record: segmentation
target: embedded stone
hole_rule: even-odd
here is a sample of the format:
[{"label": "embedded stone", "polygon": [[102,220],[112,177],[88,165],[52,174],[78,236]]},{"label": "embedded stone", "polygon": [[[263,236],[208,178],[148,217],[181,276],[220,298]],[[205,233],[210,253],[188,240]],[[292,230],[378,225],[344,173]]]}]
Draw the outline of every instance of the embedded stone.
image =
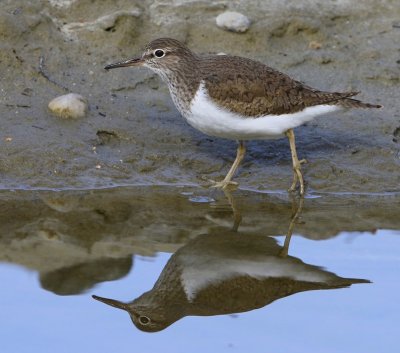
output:
[{"label": "embedded stone", "polygon": [[229,31],[242,33],[248,30],[251,22],[246,16],[242,14],[237,12],[227,11],[217,16],[216,21],[217,26],[221,28]]},{"label": "embedded stone", "polygon": [[87,110],[87,103],[86,99],[82,96],[78,94],[74,93],[63,95],[55,98],[49,103],[48,107],[53,114],[62,118],[71,119],[83,118],[86,114]]}]

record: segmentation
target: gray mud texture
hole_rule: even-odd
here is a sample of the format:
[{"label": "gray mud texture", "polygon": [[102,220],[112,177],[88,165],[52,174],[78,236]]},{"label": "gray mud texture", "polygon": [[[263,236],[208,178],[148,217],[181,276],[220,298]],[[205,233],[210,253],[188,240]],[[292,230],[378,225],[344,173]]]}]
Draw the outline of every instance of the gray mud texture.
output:
[{"label": "gray mud texture", "polygon": [[[0,7],[0,105],[1,128],[0,187],[4,189],[63,189],[94,188],[124,185],[203,185],[207,179],[221,179],[235,156],[236,142],[206,136],[190,127],[179,114],[173,105],[166,87],[155,74],[145,69],[123,69],[107,72],[102,68],[108,63],[138,55],[149,40],[163,36],[179,38],[197,52],[223,52],[250,57],[261,61],[317,88],[335,91],[360,90],[359,98],[365,101],[385,105],[381,110],[357,110],[325,116],[297,129],[298,154],[309,161],[303,170],[311,191],[376,193],[399,190],[400,142],[400,4],[398,0],[330,1],[305,0],[301,1],[204,1],[120,0],[114,1],[68,0],[1,0]],[[247,155],[237,178],[243,188],[258,190],[286,190],[292,179],[291,160],[288,142],[283,140],[249,142]],[[51,115],[47,107],[50,99],[69,92],[81,94],[89,101],[89,111],[87,117],[77,120],[67,120]],[[216,28],[215,17],[225,10],[240,11],[252,20],[251,28],[244,34],[232,33]]]}]

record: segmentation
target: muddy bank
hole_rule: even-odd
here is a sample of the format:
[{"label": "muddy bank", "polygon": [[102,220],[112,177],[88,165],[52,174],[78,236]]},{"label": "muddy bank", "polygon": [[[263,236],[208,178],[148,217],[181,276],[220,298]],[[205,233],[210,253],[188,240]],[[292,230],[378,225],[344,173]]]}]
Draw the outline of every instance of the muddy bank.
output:
[{"label": "muddy bank", "polygon": [[[299,155],[310,162],[305,166],[305,176],[312,190],[377,192],[399,190],[399,143],[400,109],[398,98],[400,70],[398,45],[400,9],[397,1],[330,2],[302,1],[273,2],[255,1],[103,1],[95,5],[89,0],[63,1],[16,1],[1,1],[0,10],[0,114],[2,122],[0,172],[2,188],[92,188],[120,185],[150,184],[200,185],[208,178],[221,179],[235,155],[235,142],[210,138],[194,130],[181,118],[171,102],[167,89],[154,74],[146,70],[127,69],[108,73],[103,70],[105,64],[124,58],[137,55],[149,40],[162,36],[177,37],[198,52],[223,52],[248,56],[262,61],[318,88],[330,90],[361,90],[360,99],[385,105],[383,110],[359,110],[323,117],[297,130]],[[291,182],[291,164],[288,144],[286,140],[250,142],[245,162],[237,178],[243,187],[264,190],[284,190]],[[90,111],[86,117],[76,121],[62,120],[50,114],[46,106],[52,98],[67,92],[76,92],[88,98]],[[215,16],[228,9],[242,12],[251,19],[250,29],[243,35],[220,30],[215,24]]]},{"label": "muddy bank", "polygon": [[[132,255],[152,256],[157,252],[174,252],[190,240],[205,234],[218,236],[230,232],[235,225],[239,229],[231,236],[243,236],[250,235],[265,236],[286,235],[293,216],[293,211],[299,205],[288,198],[286,194],[264,194],[242,191],[232,194],[233,199],[228,199],[223,193],[196,188],[166,187],[131,188],[118,188],[90,191],[51,192],[25,191],[4,191],[0,193],[0,261],[17,264],[38,272],[43,287],[60,294],[68,294],[80,292],[99,282],[120,278],[129,272],[133,264]],[[325,196],[305,199],[300,217],[293,228],[295,233],[314,240],[328,239],[342,232],[373,232],[377,229],[400,229],[400,204],[398,195],[376,197],[351,195],[347,196],[323,195]]]}]

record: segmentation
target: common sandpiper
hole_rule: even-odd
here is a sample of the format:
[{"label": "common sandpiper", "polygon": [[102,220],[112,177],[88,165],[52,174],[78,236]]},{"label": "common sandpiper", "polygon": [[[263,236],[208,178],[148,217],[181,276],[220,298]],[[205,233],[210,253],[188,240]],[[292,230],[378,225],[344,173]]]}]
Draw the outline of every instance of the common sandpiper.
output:
[{"label": "common sandpiper", "polygon": [[245,140],[272,139],[286,136],[290,144],[294,176],[290,191],[295,191],[299,185],[300,195],[304,195],[304,181],[300,166],[305,160],[298,160],[293,129],[321,115],[350,108],[378,108],[382,106],[363,102],[351,98],[360,92],[328,92],[315,89],[257,61],[242,57],[227,55],[198,55],[178,40],[167,38],[159,38],[149,43],[140,57],[108,65],[104,69],[134,66],[144,66],[157,73],[167,84],[175,106],[190,125],[208,135],[217,137],[238,140],[238,146],[236,158],[225,178],[212,186],[225,189],[230,185],[237,185],[232,179],[245,154]]}]

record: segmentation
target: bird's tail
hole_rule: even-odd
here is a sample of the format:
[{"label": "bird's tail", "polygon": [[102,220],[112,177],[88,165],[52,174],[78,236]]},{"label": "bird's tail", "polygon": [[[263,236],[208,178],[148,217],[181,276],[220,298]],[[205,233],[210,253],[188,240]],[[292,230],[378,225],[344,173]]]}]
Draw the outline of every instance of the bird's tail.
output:
[{"label": "bird's tail", "polygon": [[345,108],[381,108],[382,106],[383,105],[378,105],[367,103],[365,103],[359,100],[351,98],[350,97],[354,96],[360,93],[361,92],[354,91],[356,92],[338,93],[337,94],[337,99],[333,104],[341,106]]},{"label": "bird's tail", "polygon": [[343,98],[345,99],[338,100],[336,103],[336,104],[345,108],[381,108],[382,106],[383,105],[379,105],[367,103],[362,102],[362,101],[351,98]]},{"label": "bird's tail", "polygon": [[[352,98],[350,98],[360,93],[361,92],[355,91],[349,92],[325,92],[324,96],[325,104],[334,105],[339,106],[345,108],[381,108],[382,106],[380,105],[365,103],[359,100]],[[320,99],[316,104],[322,104]]]}]

